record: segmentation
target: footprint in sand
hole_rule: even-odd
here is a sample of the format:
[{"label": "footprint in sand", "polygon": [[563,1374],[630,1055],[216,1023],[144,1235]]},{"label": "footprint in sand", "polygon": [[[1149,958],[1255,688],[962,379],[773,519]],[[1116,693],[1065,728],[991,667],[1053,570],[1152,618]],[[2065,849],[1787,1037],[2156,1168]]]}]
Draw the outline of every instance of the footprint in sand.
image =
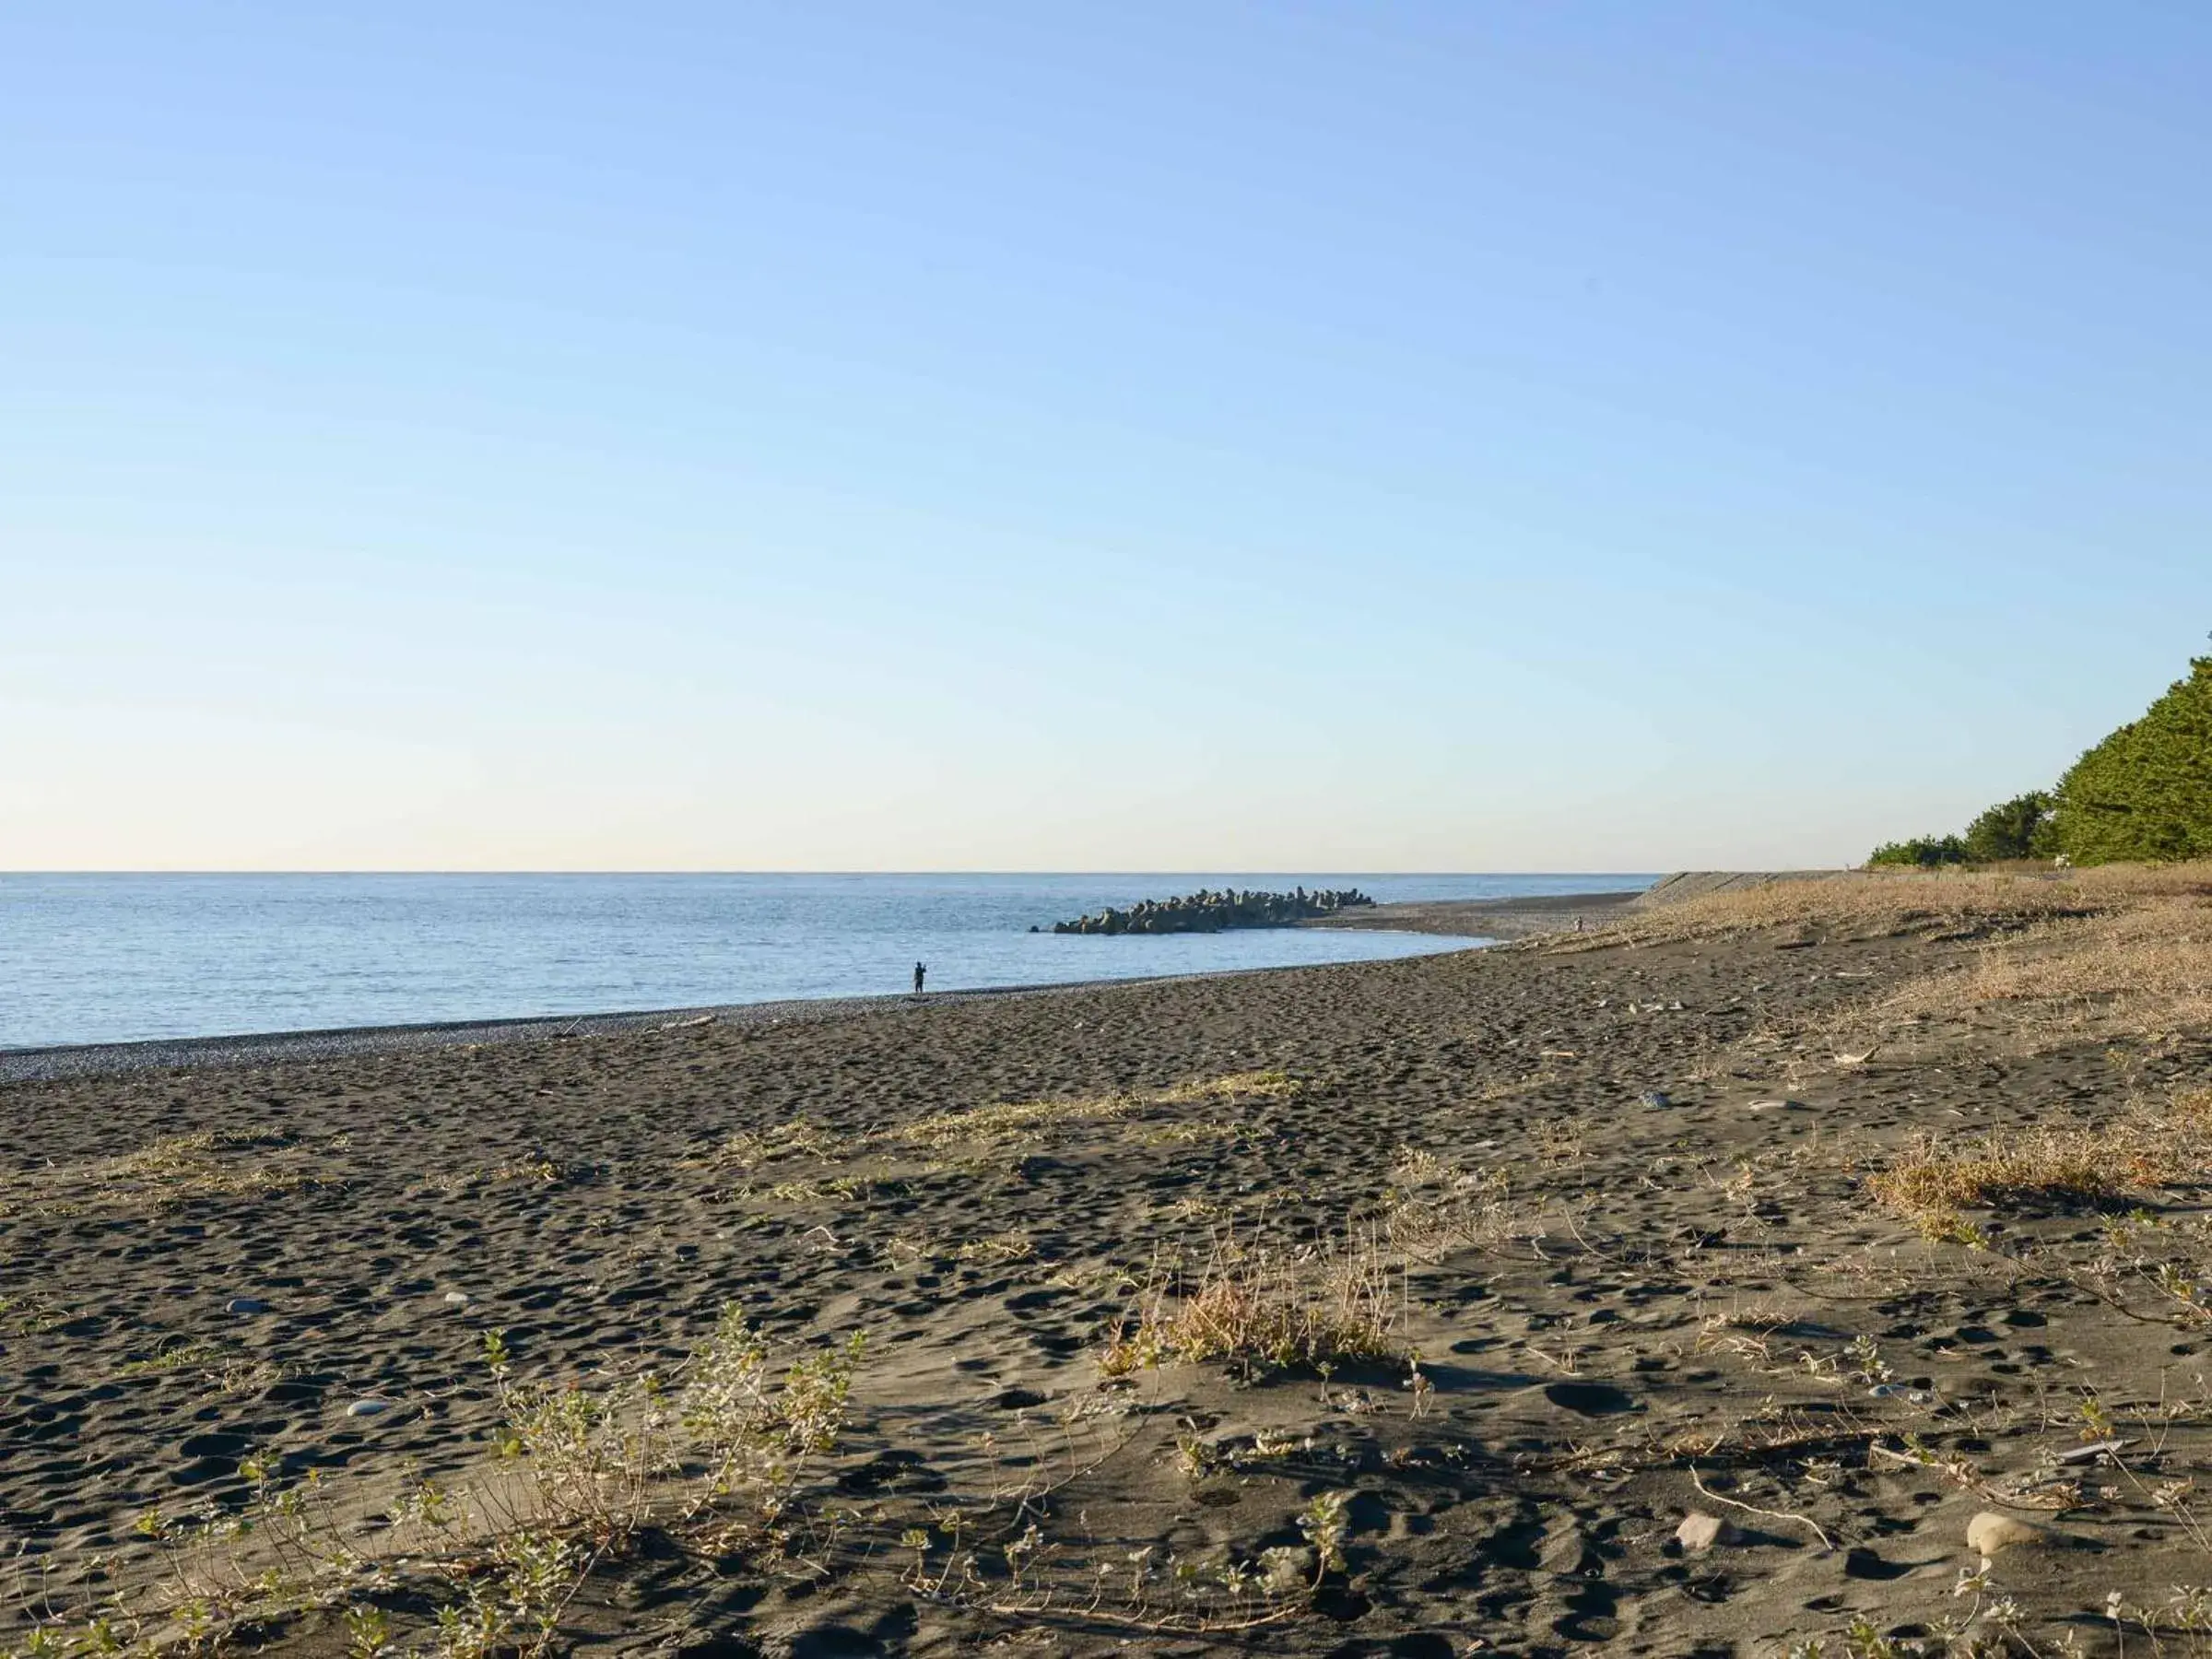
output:
[{"label": "footprint in sand", "polygon": [[1606,1383],[1586,1382],[1560,1382],[1545,1385],[1544,1395],[1553,1404],[1581,1416],[1593,1417],[1621,1414],[1636,1410],[1639,1406],[1634,1397],[1622,1389]]}]

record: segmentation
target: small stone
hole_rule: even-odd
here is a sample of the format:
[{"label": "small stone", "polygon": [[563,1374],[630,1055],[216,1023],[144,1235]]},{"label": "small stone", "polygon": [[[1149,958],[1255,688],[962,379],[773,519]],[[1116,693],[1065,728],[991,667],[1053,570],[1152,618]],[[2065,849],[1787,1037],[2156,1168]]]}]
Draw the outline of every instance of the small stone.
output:
[{"label": "small stone", "polygon": [[1665,1108],[1671,1105],[1671,1098],[1663,1090],[1646,1090],[1640,1094],[1639,1099],[1645,1107],[1654,1109]]},{"label": "small stone", "polygon": [[2055,1460],[2062,1465],[2092,1461],[2100,1461],[2108,1454],[2114,1453],[2136,1442],[2131,1440],[2112,1438],[2059,1452]]},{"label": "small stone", "polygon": [[1933,1403],[1936,1397],[1932,1391],[1897,1383],[1881,1383],[1869,1388],[1868,1394],[1874,1398],[1900,1398],[1912,1404],[1922,1405]]},{"label": "small stone", "polygon": [[444,1293],[443,1301],[446,1306],[458,1309],[469,1306],[472,1299],[465,1293],[455,1290]]},{"label": "small stone", "polygon": [[381,1397],[368,1396],[354,1401],[346,1407],[345,1415],[350,1418],[364,1418],[378,1416],[390,1409],[391,1402]]},{"label": "small stone", "polygon": [[1735,1535],[1733,1527],[1719,1517],[1701,1512],[1691,1512],[1679,1524],[1675,1537],[1685,1553],[1693,1555],[1705,1553],[1717,1546],[1732,1542]]},{"label": "small stone", "polygon": [[226,1312],[235,1315],[257,1315],[270,1312],[270,1304],[263,1300],[248,1297],[233,1298],[226,1306]]},{"label": "small stone", "polygon": [[2009,1547],[2047,1547],[2058,1542],[2058,1535],[2045,1527],[1993,1512],[1978,1512],[1968,1524],[1966,1538],[1969,1547],[1985,1558],[1991,1558]]},{"label": "small stone", "polygon": [[1768,1099],[1750,1102],[1746,1109],[1752,1112],[1760,1112],[1806,1110],[1802,1102],[1787,1099]]}]

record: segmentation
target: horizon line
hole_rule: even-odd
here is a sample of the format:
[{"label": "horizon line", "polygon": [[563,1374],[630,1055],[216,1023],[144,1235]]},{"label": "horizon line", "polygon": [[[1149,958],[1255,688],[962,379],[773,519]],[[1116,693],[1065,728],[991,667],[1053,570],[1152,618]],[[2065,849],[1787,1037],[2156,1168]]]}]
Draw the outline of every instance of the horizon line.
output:
[{"label": "horizon line", "polygon": [[[83,867],[37,866],[0,869],[0,881],[12,877],[81,876],[570,876],[594,877],[780,876],[888,877],[955,876],[1202,876],[1209,873],[1209,866],[1193,865],[1147,869],[1130,868],[925,867],[891,868],[762,867],[533,867],[507,866],[337,867],[202,866],[191,867]],[[1326,874],[1403,877],[1606,876],[1657,876],[1665,870],[1370,868],[1312,865],[1271,870],[1210,866],[1210,873],[1273,877]]]}]

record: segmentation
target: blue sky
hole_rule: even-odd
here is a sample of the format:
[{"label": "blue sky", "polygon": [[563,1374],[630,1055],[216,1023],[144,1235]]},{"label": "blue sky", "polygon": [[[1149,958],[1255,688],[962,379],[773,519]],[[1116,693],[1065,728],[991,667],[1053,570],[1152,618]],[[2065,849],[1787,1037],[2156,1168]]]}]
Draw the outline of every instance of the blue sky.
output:
[{"label": "blue sky", "polygon": [[87,5],[0,12],[0,867],[1641,868],[1840,863],[2041,782],[2176,677],[2212,624],[2211,10],[2196,6],[1346,5]]}]

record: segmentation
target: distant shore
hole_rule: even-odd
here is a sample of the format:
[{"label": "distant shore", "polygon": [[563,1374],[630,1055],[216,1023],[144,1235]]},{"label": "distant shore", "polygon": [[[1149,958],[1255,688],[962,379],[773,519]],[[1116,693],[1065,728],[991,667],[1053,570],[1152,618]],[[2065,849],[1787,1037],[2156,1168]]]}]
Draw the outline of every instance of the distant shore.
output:
[{"label": "distant shore", "polygon": [[1418,901],[1380,904],[1339,916],[1319,918],[1298,924],[1312,928],[1394,931],[1471,936],[1501,942],[1576,930],[1578,923],[1594,928],[1630,913],[1717,892],[1737,890],[1778,880],[1824,879],[1840,873],[1832,870],[1801,870],[1782,872],[1686,871],[1672,873],[1643,889],[1465,900]]},{"label": "distant shore", "polygon": [[1351,912],[1310,920],[1296,925],[1313,929],[1406,932],[1507,941],[1574,929],[1578,919],[1594,927],[1629,910],[1641,895],[1634,891],[1472,900],[1419,901],[1374,905]]}]

